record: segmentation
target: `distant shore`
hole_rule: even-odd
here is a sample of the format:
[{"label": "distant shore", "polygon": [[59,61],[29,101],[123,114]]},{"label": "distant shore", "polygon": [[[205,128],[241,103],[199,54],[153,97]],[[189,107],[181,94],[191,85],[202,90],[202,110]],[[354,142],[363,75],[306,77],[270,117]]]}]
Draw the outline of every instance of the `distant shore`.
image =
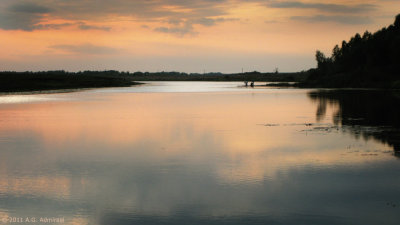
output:
[{"label": "distant shore", "polygon": [[117,76],[106,73],[94,73],[90,72],[82,73],[70,73],[62,71],[50,71],[46,72],[0,72],[0,92],[3,93],[28,92],[43,92],[53,91],[60,92],[71,91],[74,89],[92,88],[113,87],[127,87],[140,84],[142,84],[124,76]]},{"label": "distant shore", "polygon": [[[56,71],[34,72],[0,72],[0,93],[25,93],[29,92],[33,93],[40,92],[38,93],[66,92],[73,91],[76,89],[114,87],[127,87],[142,84],[144,84],[140,82],[153,81],[236,81],[241,82],[245,81],[252,82],[257,82],[257,87],[299,88],[385,88],[390,87],[390,85],[375,84],[367,83],[355,85],[343,85],[340,83],[331,82],[327,83],[320,83],[309,79],[310,71],[293,73],[262,73],[255,71],[253,72],[234,74],[210,73],[206,74],[191,74],[175,72],[159,72],[155,73],[143,72],[127,73],[129,72],[109,71],[94,71],[74,72]],[[397,86],[391,86],[392,89],[396,89]],[[261,86],[259,82],[266,82]]]},{"label": "distant shore", "polygon": [[175,72],[160,72],[156,73],[140,72],[131,73],[115,71],[91,71],[77,72],[55,71],[33,72],[0,72],[0,92],[4,93],[50,91],[64,91],[76,89],[89,88],[114,87],[127,87],[140,84],[143,81],[246,81],[269,82],[297,82],[305,79],[306,74],[302,73],[264,73],[254,72],[235,74],[210,73],[206,74],[191,74]]}]

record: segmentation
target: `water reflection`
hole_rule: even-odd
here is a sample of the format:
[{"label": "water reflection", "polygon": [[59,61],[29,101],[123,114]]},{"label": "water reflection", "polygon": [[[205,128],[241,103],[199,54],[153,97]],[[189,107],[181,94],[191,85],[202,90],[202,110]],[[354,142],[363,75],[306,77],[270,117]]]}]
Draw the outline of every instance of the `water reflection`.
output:
[{"label": "water reflection", "polygon": [[311,99],[318,102],[318,106],[316,115],[318,120],[324,117],[328,105],[333,106],[337,105],[337,110],[333,117],[334,124],[339,124],[345,126],[346,130],[351,132],[357,139],[360,135],[365,139],[373,138],[393,147],[396,156],[400,155],[400,106],[400,93],[393,91],[365,90],[332,90],[328,91],[313,91],[308,94]]},{"label": "water reflection", "polygon": [[[385,217],[385,224],[396,224],[400,217],[397,208],[389,204],[400,204],[400,165],[391,155],[392,148],[374,139],[367,140],[355,139],[354,135],[333,129],[321,132],[317,127],[334,127],[331,117],[337,118],[338,105],[323,108],[309,99],[306,90],[278,90],[268,89],[207,92],[145,92],[109,90],[72,93],[52,96],[52,101],[4,104],[0,106],[0,220],[6,216],[29,217],[36,216],[65,217],[65,224],[299,224],[380,224]],[[156,88],[173,88],[173,83],[166,83]],[[317,106],[323,112],[316,120],[315,113]],[[221,88],[228,88],[225,83]]]}]

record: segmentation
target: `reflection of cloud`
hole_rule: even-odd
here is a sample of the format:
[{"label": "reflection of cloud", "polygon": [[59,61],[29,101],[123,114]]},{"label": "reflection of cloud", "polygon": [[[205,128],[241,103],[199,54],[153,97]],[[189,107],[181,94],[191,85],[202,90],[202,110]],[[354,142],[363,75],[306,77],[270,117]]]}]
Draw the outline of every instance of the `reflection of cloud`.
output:
[{"label": "reflection of cloud", "polygon": [[[68,199],[70,196],[70,190],[71,186],[69,178],[64,177],[55,177],[44,176],[40,177],[19,177],[18,179],[14,179],[9,177],[0,177],[0,193],[7,193],[18,196],[19,195],[49,196],[51,197]],[[1,174],[4,174],[4,171],[1,171]]]},{"label": "reflection of cloud", "polygon": [[369,17],[355,16],[331,16],[321,15],[317,15],[315,16],[295,16],[291,17],[291,20],[302,21],[314,23],[323,22],[332,22],[337,23],[350,25],[365,24],[369,24],[373,22]]},{"label": "reflection of cloud", "polygon": [[[228,218],[231,223],[249,221],[261,224],[299,224],[353,224],[352,219],[366,220],[356,224],[379,224],[383,217],[377,217],[375,212],[385,206],[383,199],[398,199],[398,179],[394,179],[400,164],[390,161],[392,155],[361,157],[355,153],[347,153],[342,147],[351,144],[359,143],[349,136],[330,134],[317,136],[305,135],[296,131],[302,128],[290,126],[264,127],[255,125],[268,120],[275,123],[304,122],[302,118],[296,119],[295,115],[308,115],[313,117],[315,107],[299,91],[283,90],[264,93],[108,93],[103,92],[96,94],[85,92],[62,94],[61,101],[26,104],[10,104],[0,110],[0,137],[6,134],[6,141],[0,140],[0,194],[0,216],[2,209],[17,209],[25,213],[36,209],[46,213],[63,212],[71,224],[149,224],[157,223],[172,224],[223,224]],[[389,210],[395,225],[399,217],[397,211]],[[376,149],[383,146],[369,143],[367,148]],[[38,135],[30,137],[23,135],[28,130]],[[365,215],[354,217],[354,208]],[[26,149],[32,152],[27,161]]]},{"label": "reflection of cloud", "polygon": [[[346,156],[346,160],[341,160],[346,147],[354,142],[352,137],[334,134],[315,136],[311,134],[307,136],[295,130],[306,129],[305,125],[299,126],[281,126],[269,128],[255,125],[266,118],[274,122],[291,120],[293,110],[300,114],[307,113],[306,109],[315,107],[303,101],[280,100],[280,105],[276,105],[274,100],[264,96],[252,101],[244,95],[236,95],[228,96],[207,94],[196,94],[190,95],[170,93],[116,94],[108,97],[109,101],[103,101],[80,104],[57,102],[58,107],[52,108],[53,102],[40,103],[25,109],[20,108],[20,112],[30,117],[19,129],[33,129],[47,148],[51,149],[68,147],[67,152],[74,152],[79,155],[83,148],[86,155],[92,151],[93,157],[116,158],[117,160],[131,158],[158,160],[189,157],[192,163],[211,163],[213,159],[219,158],[227,161],[229,165],[219,165],[214,168],[220,179],[235,182],[243,180],[260,180],[266,177],[275,177],[277,171],[301,164],[307,164],[315,166],[331,166],[339,163],[358,165],[368,162],[369,158],[354,154]],[[14,121],[13,114],[3,112],[1,116],[6,121]],[[13,123],[4,122],[0,130],[8,131],[13,128]],[[374,160],[385,160],[391,156],[381,155]],[[337,108],[327,108],[325,113],[332,114]],[[381,145],[371,142],[370,146],[379,150]],[[58,115],[58,120],[54,121],[50,115]],[[230,132],[218,132],[226,129]],[[171,102],[175,102],[174,107],[171,107]],[[337,138],[341,140],[340,144],[337,143]],[[275,105],[274,109],[268,106]],[[49,106],[52,110],[48,111]]]},{"label": "reflection of cloud", "polygon": [[267,20],[263,21],[267,24],[271,24],[278,23],[280,22],[277,20]]},{"label": "reflection of cloud", "polygon": [[90,222],[87,218],[77,217],[73,217],[73,218],[65,222],[67,223],[64,224],[69,225],[86,225],[90,224]]}]

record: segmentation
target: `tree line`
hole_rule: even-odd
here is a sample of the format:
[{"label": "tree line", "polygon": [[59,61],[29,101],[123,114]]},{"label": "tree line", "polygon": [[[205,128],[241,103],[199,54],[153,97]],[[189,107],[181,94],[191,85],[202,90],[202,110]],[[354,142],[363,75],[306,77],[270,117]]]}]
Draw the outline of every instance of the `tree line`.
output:
[{"label": "tree line", "polygon": [[309,86],[342,87],[377,87],[400,88],[400,14],[397,15],[393,24],[374,33],[366,31],[362,36],[358,33],[347,42],[343,40],[340,46],[336,45],[333,49],[330,57],[325,56],[321,51],[317,50],[316,54],[317,68],[309,71],[309,76],[304,85]]}]

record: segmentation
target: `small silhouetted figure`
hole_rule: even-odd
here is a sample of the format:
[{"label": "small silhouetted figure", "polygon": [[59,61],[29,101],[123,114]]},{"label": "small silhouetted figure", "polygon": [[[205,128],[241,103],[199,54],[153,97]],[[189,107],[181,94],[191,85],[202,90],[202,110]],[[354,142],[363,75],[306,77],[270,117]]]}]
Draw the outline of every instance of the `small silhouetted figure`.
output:
[{"label": "small silhouetted figure", "polygon": [[247,87],[248,85],[248,81],[244,81],[245,86]]},{"label": "small silhouetted figure", "polygon": [[254,87],[254,81],[251,81],[251,82],[250,86],[253,87]]}]

